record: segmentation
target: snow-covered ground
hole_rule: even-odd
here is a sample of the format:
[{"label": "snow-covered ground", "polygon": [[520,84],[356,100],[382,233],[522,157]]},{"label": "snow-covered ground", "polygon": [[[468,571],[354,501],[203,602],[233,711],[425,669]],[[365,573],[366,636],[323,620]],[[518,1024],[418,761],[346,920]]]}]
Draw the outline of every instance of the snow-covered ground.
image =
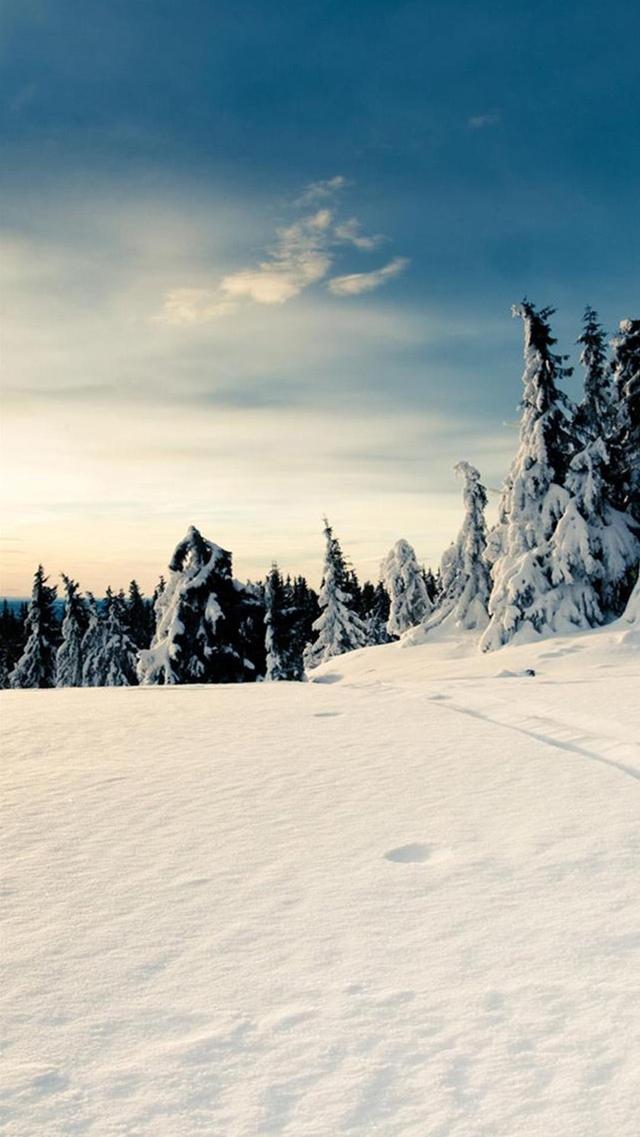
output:
[{"label": "snow-covered ground", "polygon": [[3,692],[2,899],[3,1092],[0,1117],[6,1137],[196,1137],[379,1135],[401,1137],[637,1137],[640,1043],[640,652],[633,635],[614,629],[481,656],[449,641],[368,649],[328,663],[310,684]]}]

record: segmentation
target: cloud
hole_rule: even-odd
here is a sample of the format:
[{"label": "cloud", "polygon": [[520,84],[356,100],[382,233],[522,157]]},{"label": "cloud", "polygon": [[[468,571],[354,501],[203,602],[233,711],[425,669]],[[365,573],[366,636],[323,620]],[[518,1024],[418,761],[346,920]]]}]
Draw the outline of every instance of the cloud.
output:
[{"label": "cloud", "polygon": [[328,238],[332,223],[332,212],[327,209],[322,209],[285,228],[278,230],[276,243],[270,251],[269,259],[262,262],[254,269],[246,269],[226,275],[219,284],[223,293],[232,297],[246,297],[260,304],[281,304],[291,299],[311,284],[316,283],[327,275],[331,266],[331,257],[328,251]]},{"label": "cloud", "polygon": [[409,260],[404,257],[396,257],[381,269],[366,273],[357,273],[334,277],[328,283],[328,288],[334,295],[343,296],[351,296],[374,290],[396,277],[408,266]]},{"label": "cloud", "polygon": [[486,113],[469,117],[467,124],[470,129],[478,130],[497,125],[500,121],[500,115],[495,113]]},{"label": "cloud", "polygon": [[[235,312],[243,301],[273,307],[286,304],[308,288],[328,277],[340,252],[350,247],[365,253],[375,250],[385,238],[363,232],[361,223],[355,215],[343,220],[336,213],[334,198],[348,183],[341,174],[332,178],[308,185],[296,205],[315,203],[316,208],[306,211],[290,224],[276,229],[275,239],[255,266],[248,266],[225,273],[217,283],[202,282],[198,287],[173,288],[166,292],[161,313],[153,319],[157,322],[183,327],[208,323]],[[402,258],[397,258],[388,265],[374,273],[362,273],[335,277],[329,284],[330,290],[339,295],[353,295],[372,290],[399,273],[407,262]]]},{"label": "cloud", "polygon": [[299,205],[307,205],[325,199],[332,197],[350,184],[347,178],[341,175],[337,175],[329,179],[317,181],[309,184],[295,202]]},{"label": "cloud", "polygon": [[165,297],[162,313],[156,320],[174,325],[194,324],[209,321],[228,314],[234,310],[236,306],[230,299],[216,299],[216,291],[200,288],[178,288],[168,292]]},{"label": "cloud", "polygon": [[382,235],[373,235],[369,236],[361,233],[361,226],[357,218],[352,218],[343,223],[336,225],[335,230],[335,236],[338,241],[346,244],[350,244],[359,249],[365,251],[369,251],[374,249],[380,245],[385,239]]}]

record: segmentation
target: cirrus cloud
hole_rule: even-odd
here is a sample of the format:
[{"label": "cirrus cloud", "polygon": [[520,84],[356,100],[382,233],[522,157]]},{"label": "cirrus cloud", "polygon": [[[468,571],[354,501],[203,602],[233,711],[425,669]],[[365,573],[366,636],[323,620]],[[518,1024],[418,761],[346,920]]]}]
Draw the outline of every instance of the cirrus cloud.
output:
[{"label": "cirrus cloud", "polygon": [[[288,225],[277,228],[274,240],[257,264],[226,273],[217,283],[208,286],[172,288],[165,294],[162,312],[155,319],[169,324],[187,326],[211,321],[235,312],[242,302],[271,306],[283,305],[311,286],[328,278],[341,251],[350,248],[366,253],[374,250],[386,239],[379,234],[366,234],[357,216],[343,219],[336,215],[336,199],[349,183],[341,174],[324,181],[312,183],[296,201],[297,206],[324,203],[312,211],[304,213]],[[397,276],[407,266],[407,258],[397,257],[386,265],[372,272],[344,274],[329,279],[328,286],[333,295],[346,297],[373,290]]]},{"label": "cirrus cloud", "polygon": [[408,257],[396,257],[380,269],[370,272],[349,274],[335,277],[328,282],[328,288],[335,296],[352,296],[371,291],[376,289],[402,273],[409,263]]}]

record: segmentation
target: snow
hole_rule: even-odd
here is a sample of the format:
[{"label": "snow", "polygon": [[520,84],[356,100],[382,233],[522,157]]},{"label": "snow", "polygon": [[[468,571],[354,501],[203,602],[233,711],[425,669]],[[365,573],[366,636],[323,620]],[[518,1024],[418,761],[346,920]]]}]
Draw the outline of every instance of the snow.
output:
[{"label": "snow", "polygon": [[639,1017],[640,888],[638,647],[622,622],[597,631],[479,654],[475,637],[437,635],[417,647],[396,643],[330,659],[305,683],[3,691],[2,831],[4,1088],[0,1114],[6,1137],[89,1135],[95,1137],[213,1137],[378,1135],[388,1137],[636,1137]]}]

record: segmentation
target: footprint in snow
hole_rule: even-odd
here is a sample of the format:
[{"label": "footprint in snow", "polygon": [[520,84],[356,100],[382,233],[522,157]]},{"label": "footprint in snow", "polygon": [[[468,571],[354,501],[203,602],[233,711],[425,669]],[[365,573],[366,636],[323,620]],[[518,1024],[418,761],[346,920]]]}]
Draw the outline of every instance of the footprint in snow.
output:
[{"label": "footprint in snow", "polygon": [[430,846],[418,843],[412,843],[390,850],[384,854],[384,858],[395,863],[424,863],[430,858],[432,850]]}]

